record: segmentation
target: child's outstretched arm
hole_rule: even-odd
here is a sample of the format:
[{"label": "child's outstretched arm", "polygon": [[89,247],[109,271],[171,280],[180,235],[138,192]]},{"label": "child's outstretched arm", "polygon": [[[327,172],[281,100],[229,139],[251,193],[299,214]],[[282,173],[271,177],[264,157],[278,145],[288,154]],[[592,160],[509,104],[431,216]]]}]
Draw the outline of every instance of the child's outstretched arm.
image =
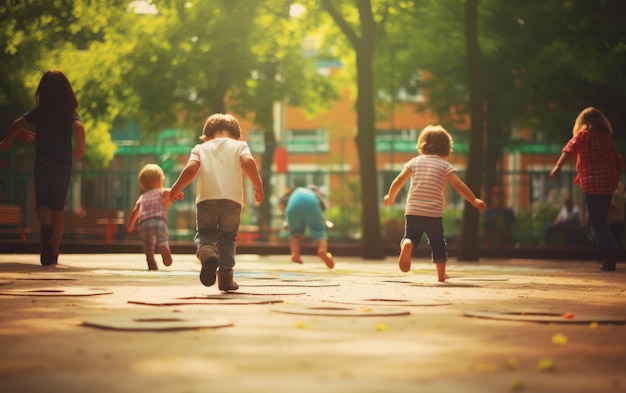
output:
[{"label": "child's outstretched arm", "polygon": [[452,172],[446,176],[447,180],[454,189],[476,208],[482,211],[486,211],[487,207],[485,203],[482,199],[477,198],[471,190],[458,176],[456,172]]},{"label": "child's outstretched arm", "polygon": [[555,165],[551,171],[549,176],[551,180],[552,179],[556,178],[555,177],[560,171],[563,165],[570,159],[571,155],[571,154],[566,152],[562,152],[560,156]]},{"label": "child's outstretched arm", "polygon": [[242,169],[253,185],[254,191],[254,198],[257,203],[263,202],[264,198],[264,193],[262,180],[259,173],[258,168],[254,159],[251,155],[245,154],[241,157],[240,161]]},{"label": "child's outstretched arm", "polygon": [[403,168],[401,172],[398,175],[392,182],[389,189],[388,193],[384,196],[383,201],[384,205],[388,206],[393,204],[398,193],[411,176],[411,171],[407,168]]},{"label": "child's outstretched arm", "polygon": [[163,191],[162,195],[164,200],[165,205],[165,209],[168,210],[170,208],[172,201],[170,197],[171,191],[171,189],[169,188],[164,188]]},{"label": "child's outstretched arm", "polygon": [[134,230],[135,224],[139,216],[141,204],[141,201],[142,197],[140,196],[136,202],[136,203],[130,213],[127,221],[126,228],[128,233],[132,233]]},{"label": "child's outstretched arm", "polygon": [[28,123],[26,119],[22,116],[21,116],[12,123],[7,134],[3,140],[0,140],[0,149],[5,150],[9,149],[12,145],[13,141],[15,137],[19,137],[27,142],[32,142],[34,139],[34,134],[25,128]]},{"label": "child's outstretched arm", "polygon": [[184,197],[184,193],[181,191],[190,184],[194,180],[200,169],[201,165],[199,161],[189,161],[171,188],[170,192],[169,197],[171,201],[182,200]]}]

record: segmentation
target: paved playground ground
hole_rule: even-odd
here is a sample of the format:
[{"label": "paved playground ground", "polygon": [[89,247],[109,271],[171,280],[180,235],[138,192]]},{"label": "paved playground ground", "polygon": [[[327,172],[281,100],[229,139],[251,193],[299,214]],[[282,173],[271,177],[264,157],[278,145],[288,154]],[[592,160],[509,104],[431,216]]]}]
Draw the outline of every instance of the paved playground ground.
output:
[{"label": "paved playground ground", "polygon": [[332,271],[314,256],[306,257],[303,265],[292,264],[286,255],[268,256],[238,255],[235,277],[241,288],[234,294],[221,294],[216,287],[204,288],[198,280],[200,266],[194,255],[174,255],[174,264],[157,272],[147,272],[143,254],[63,254],[57,267],[40,267],[37,254],[0,254],[0,387],[2,392],[89,393],[135,392],[139,393],[270,392],[324,393],[418,392],[625,392],[626,384],[626,266],[619,264],[616,272],[601,272],[595,262],[515,259],[483,259],[474,263],[448,261],[449,281],[438,284],[434,266],[424,258],[415,259],[410,273],[400,273],[394,257],[379,262],[339,256]]}]

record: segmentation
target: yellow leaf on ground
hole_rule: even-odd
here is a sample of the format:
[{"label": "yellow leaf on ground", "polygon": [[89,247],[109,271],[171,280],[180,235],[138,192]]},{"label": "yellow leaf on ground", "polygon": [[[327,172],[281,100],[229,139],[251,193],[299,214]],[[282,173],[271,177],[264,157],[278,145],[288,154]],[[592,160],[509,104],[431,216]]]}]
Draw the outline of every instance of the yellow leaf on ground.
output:
[{"label": "yellow leaf on ground", "polygon": [[511,357],[507,360],[506,364],[507,368],[511,369],[515,369],[518,368],[519,364],[516,358],[515,357]]},{"label": "yellow leaf on ground", "polygon": [[523,381],[513,381],[511,385],[511,391],[517,392],[521,391],[527,387]]},{"label": "yellow leaf on ground", "polygon": [[537,368],[541,371],[545,372],[550,371],[554,371],[555,369],[555,364],[553,360],[549,358],[545,358],[540,360],[537,364]]},{"label": "yellow leaf on ground", "polygon": [[378,323],[375,328],[375,330],[380,332],[382,331],[386,331],[387,329],[387,325],[384,323]]},{"label": "yellow leaf on ground", "polygon": [[560,333],[559,333],[552,335],[552,344],[557,345],[566,345],[568,341],[568,337]]}]

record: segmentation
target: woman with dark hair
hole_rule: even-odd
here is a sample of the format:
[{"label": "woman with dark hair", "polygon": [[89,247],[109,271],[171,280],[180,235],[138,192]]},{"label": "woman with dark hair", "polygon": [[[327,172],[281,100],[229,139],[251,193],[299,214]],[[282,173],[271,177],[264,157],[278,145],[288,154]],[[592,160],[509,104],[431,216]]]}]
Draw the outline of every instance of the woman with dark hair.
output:
[{"label": "woman with dark hair", "polygon": [[[4,150],[10,148],[15,137],[19,137],[27,141],[35,141],[34,183],[35,187],[36,213],[41,226],[40,230],[41,250],[40,261],[42,265],[54,265],[58,262],[59,247],[63,233],[63,212],[71,178],[73,160],[82,158],[85,148],[85,130],[77,112],[78,102],[70,83],[67,78],[61,71],[51,70],[43,74],[36,92],[36,106],[13,122],[5,139],[0,142],[0,148]],[[72,138],[75,134],[76,148],[72,150]],[[29,124],[34,125],[34,133],[26,128]]]}]

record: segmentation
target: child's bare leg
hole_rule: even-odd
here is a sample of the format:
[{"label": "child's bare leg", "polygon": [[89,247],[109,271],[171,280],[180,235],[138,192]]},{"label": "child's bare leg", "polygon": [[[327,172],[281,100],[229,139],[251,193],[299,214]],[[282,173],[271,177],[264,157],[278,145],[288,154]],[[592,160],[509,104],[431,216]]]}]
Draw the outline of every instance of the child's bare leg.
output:
[{"label": "child's bare leg", "polygon": [[54,225],[51,216],[51,210],[44,206],[39,206],[36,211],[39,222],[41,226],[40,233],[41,250],[40,261],[42,265],[47,266],[57,264],[57,256],[54,246]]},{"label": "child's bare leg", "polygon": [[291,236],[289,241],[291,257],[292,262],[298,263],[301,264],[303,263],[300,252],[301,239],[300,235],[296,234],[295,234]]},{"label": "child's bare leg", "polygon": [[58,258],[60,245],[63,234],[64,228],[64,212],[62,211],[51,210],[51,218],[52,222],[53,230],[52,244],[55,252],[56,258]]},{"label": "child's bare leg", "polygon": [[446,268],[446,262],[437,262],[439,263],[435,263],[437,270],[438,281],[441,282],[446,282],[444,281],[450,277],[445,273]]},{"label": "child's bare leg", "polygon": [[401,244],[401,249],[398,261],[398,264],[401,271],[406,272],[410,271],[411,265],[411,258],[413,246],[412,240],[408,239],[404,239]]},{"label": "child's bare leg", "polygon": [[170,249],[167,245],[163,245],[159,246],[159,251],[162,257],[163,263],[166,267],[171,265],[173,260],[172,257]]},{"label": "child's bare leg", "polygon": [[158,267],[155,258],[154,253],[146,253],[146,257],[148,268],[148,270],[158,270]]},{"label": "child's bare leg", "polygon": [[318,243],[317,255],[323,260],[329,269],[332,269],[334,266],[334,261],[331,253],[329,253],[327,247],[328,247],[328,243],[327,239],[321,239]]}]

